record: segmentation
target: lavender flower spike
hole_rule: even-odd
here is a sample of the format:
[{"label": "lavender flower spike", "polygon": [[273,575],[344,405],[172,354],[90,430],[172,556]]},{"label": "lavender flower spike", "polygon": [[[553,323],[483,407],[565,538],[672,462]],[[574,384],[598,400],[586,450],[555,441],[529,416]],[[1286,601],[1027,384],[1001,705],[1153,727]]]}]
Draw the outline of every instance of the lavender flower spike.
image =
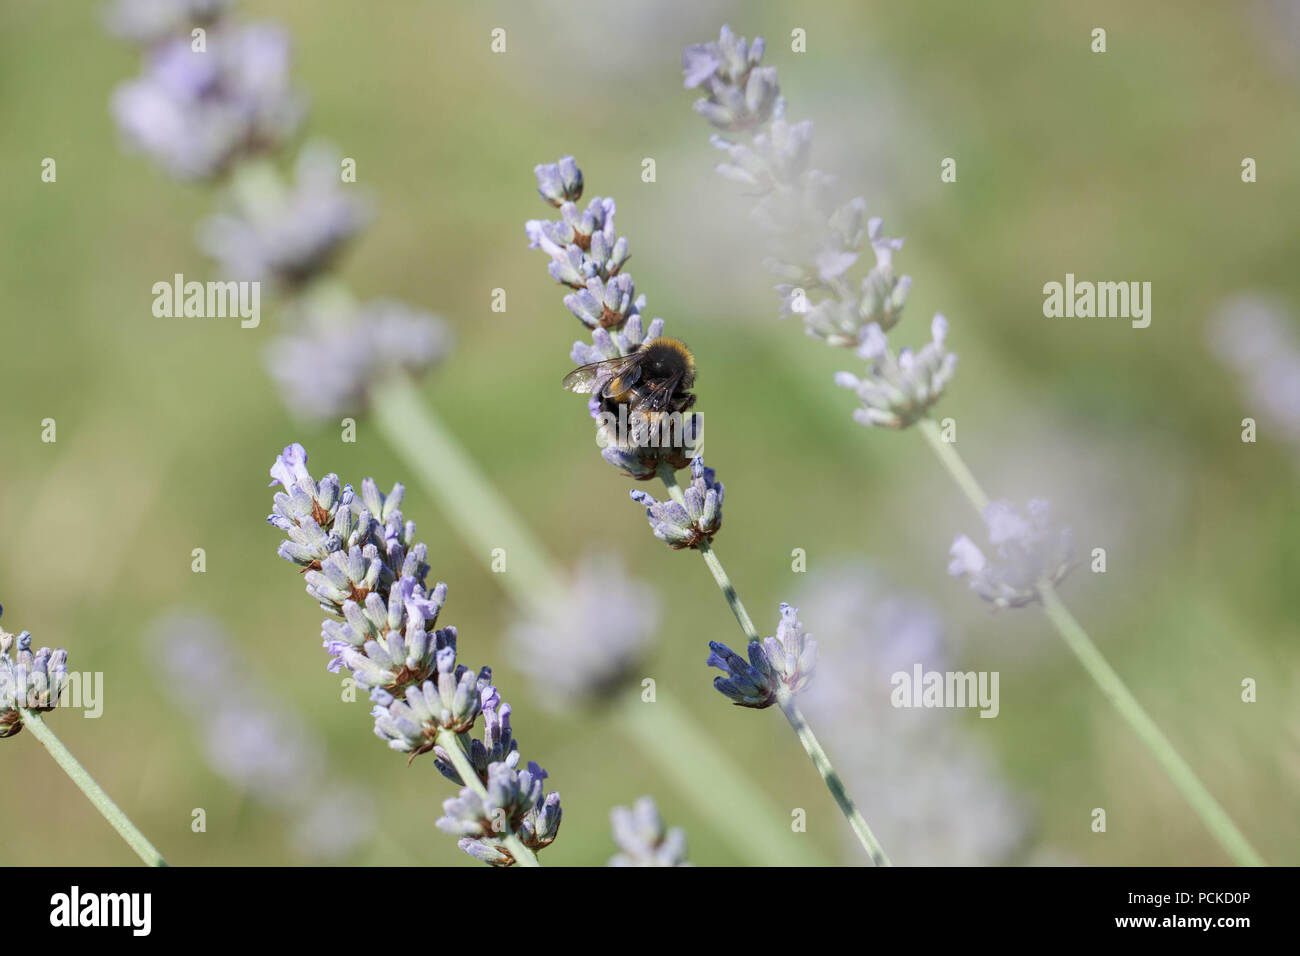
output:
[{"label": "lavender flower spike", "polygon": [[[331,657],[330,671],[347,668],[359,686],[370,688],[375,734],[393,749],[413,757],[435,750],[437,769],[466,788],[447,804],[447,816],[437,825],[462,837],[460,845],[467,853],[492,864],[537,863],[532,853],[554,841],[560,818],[559,795],[543,791],[546,774],[536,763],[518,772],[519,753],[510,728],[510,706],[502,701],[487,666],[476,672],[456,662],[457,634],[455,627],[434,630],[446,597],[446,585],[426,588],[428,546],[415,542],[415,524],[404,520],[399,508],[404,492],[399,483],[387,496],[367,477],[358,493],[331,474],[316,482],[308,471],[306,450],[297,443],[287,446],[271,468],[272,485],[281,484],[269,522],[289,536],[280,546],[280,556],[304,567],[307,590],[334,619],[322,622],[322,640]],[[481,714],[485,721],[484,741],[466,741]]]},{"label": "lavender flower spike", "polygon": [[667,829],[652,798],[647,796],[639,799],[632,808],[616,807],[611,810],[611,823],[614,840],[621,852],[610,858],[609,865],[615,867],[683,867],[691,865],[686,860],[686,833],[680,828]]},{"label": "lavender flower spike", "polygon": [[864,330],[858,355],[869,363],[867,373],[862,379],[848,372],[836,373],[835,380],[837,385],[855,390],[863,405],[854,411],[854,419],[863,425],[902,429],[918,421],[942,396],[955,371],[958,357],[944,347],[949,324],[942,315],[936,314],[931,325],[932,341],[915,353],[905,347],[895,356],[890,352],[888,342],[879,325],[873,323]]},{"label": "lavender flower spike", "polygon": [[537,851],[549,845],[556,837],[561,820],[560,798],[558,793],[545,793],[543,784],[548,774],[533,762],[526,770],[518,771],[510,764],[499,762],[489,766],[485,796],[467,788],[456,797],[444,801],[444,815],[434,823],[440,829],[460,838],[458,844],[466,853],[492,865],[509,866],[516,862],[508,847],[497,835],[509,830],[530,850]]},{"label": "lavender flower spike", "polygon": [[721,509],[724,493],[723,485],[715,480],[715,471],[703,465],[702,458],[696,457],[691,461],[692,479],[683,492],[685,506],[675,501],[660,502],[644,491],[634,490],[630,492],[632,500],[646,507],[647,517],[655,535],[675,550],[698,547],[701,543],[710,541],[720,528],[722,521]]},{"label": "lavender flower spike", "polygon": [[[56,707],[67,678],[67,650],[42,647],[35,652],[31,650],[32,637],[26,630],[15,636],[0,629],[0,738],[16,736],[23,729],[21,708],[37,712],[49,711]],[[16,645],[17,654],[12,653]]]},{"label": "lavender flower spike", "polygon": [[719,40],[687,47],[683,55],[684,85],[688,88],[700,88],[709,95],[694,102],[694,108],[714,126],[729,131],[749,129],[768,120],[780,94],[776,68],[758,66],[765,48],[764,41],[759,37],[749,46],[744,38],[738,37],[726,26],[722,26]]},{"label": "lavender flower spike", "polygon": [[1040,582],[1058,583],[1070,570],[1073,558],[1072,531],[1054,526],[1050,519],[1050,504],[1041,498],[1028,502],[1027,515],[1005,501],[992,502],[986,509],[984,517],[988,526],[990,542],[996,549],[996,558],[990,560],[966,535],[958,535],[950,550],[949,574],[969,577],[971,589],[997,607],[1022,607],[1036,600]]},{"label": "lavender flower spike", "polygon": [[798,616],[798,609],[782,602],[779,608],[781,617],[776,635],[748,643],[748,662],[721,642],[710,642],[711,653],[706,664],[723,670],[727,676],[715,677],[714,687],[738,705],[758,709],[766,708],[801,691],[810,680],[816,659],[816,641],[805,634]]}]

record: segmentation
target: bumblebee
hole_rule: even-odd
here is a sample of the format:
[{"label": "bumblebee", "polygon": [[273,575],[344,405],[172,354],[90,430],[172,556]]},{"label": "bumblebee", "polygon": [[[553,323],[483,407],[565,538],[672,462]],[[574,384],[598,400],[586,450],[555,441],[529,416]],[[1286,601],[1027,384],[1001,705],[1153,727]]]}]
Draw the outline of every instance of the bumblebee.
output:
[{"label": "bumblebee", "polygon": [[695,395],[688,390],[695,384],[695,358],[683,342],[672,338],[657,338],[644,342],[634,353],[581,366],[568,373],[562,382],[564,389],[583,394],[596,393],[605,411],[617,413],[620,406],[628,406],[628,413],[641,412],[652,416],[657,413],[684,412],[695,404]]}]

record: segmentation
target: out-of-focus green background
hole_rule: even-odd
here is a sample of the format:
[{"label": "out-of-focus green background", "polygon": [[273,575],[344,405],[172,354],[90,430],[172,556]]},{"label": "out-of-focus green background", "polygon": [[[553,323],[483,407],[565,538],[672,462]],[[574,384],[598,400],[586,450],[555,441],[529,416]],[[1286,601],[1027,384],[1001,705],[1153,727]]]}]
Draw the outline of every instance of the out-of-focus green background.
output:
[{"label": "out-of-focus green background", "polygon": [[[446,316],[459,337],[455,354],[423,387],[429,402],[566,565],[587,543],[610,543],[662,599],[663,630],[647,669],[782,807],[809,807],[817,849],[838,860],[845,835],[828,796],[778,715],[732,708],[710,688],[703,643],[737,638],[733,621],[698,559],[655,542],[620,478],[596,456],[582,404],[557,387],[579,328],[523,235],[523,220],[543,215],[531,166],[573,152],[586,173],[588,195],[615,195],[638,289],[697,354],[711,461],[729,489],[718,550],[765,633],[778,603],[839,561],[862,556],[941,609],[968,667],[1002,672],[1000,719],[954,715],[1032,808],[1036,847],[1055,858],[1090,864],[1221,864],[1224,856],[1033,609],[994,615],[945,570],[948,542],[978,524],[916,434],[867,431],[851,421],[852,395],[829,384],[832,372],[855,365],[780,319],[740,193],[711,173],[716,157],[679,77],[680,47],[714,37],[721,22],[768,39],[792,118],[816,121],[815,165],[836,172],[907,245],[896,262],[916,280],[899,340],[921,344],[930,313],[945,312],[962,365],[940,411],[958,420],[958,447],[995,497],[1049,496],[1073,520],[1082,552],[1107,548],[1108,573],[1074,572],[1062,593],[1113,663],[1271,863],[1300,861],[1300,588],[1300,527],[1293,454],[1269,436],[1242,445],[1239,421],[1253,411],[1205,346],[1204,324],[1224,295],[1260,290],[1300,307],[1300,138],[1295,16],[1286,3],[773,3],[296,3],[245,3],[245,13],[282,20],[295,37],[298,79],[313,101],[307,132],[337,142],[381,205],[378,219],[342,260],[341,274],[361,296],[394,296]],[[408,482],[407,515],[418,522],[471,662],[492,661],[528,757],[542,761],[565,798],[565,827],[543,862],[599,864],[610,855],[607,808],[651,792],[670,822],[686,828],[696,863],[737,862],[708,817],[691,808],[599,712],[549,715],[502,647],[511,612],[500,588],[363,418],[357,444],[291,423],[262,368],[262,351],[277,322],[268,303],[257,331],[226,321],[154,319],[150,286],[161,279],[210,275],[192,232],[215,198],[205,187],[178,185],[120,147],[106,104],[113,86],[137,73],[137,54],[100,32],[97,5],[8,0],[0,10],[0,587],[6,628],[67,649],[73,669],[105,673],[105,716],[51,715],[50,724],[174,864],[296,863],[281,817],[242,797],[205,764],[193,726],[158,687],[144,633],[159,613],[178,604],[216,612],[266,685],[325,740],[333,775],[366,787],[403,853],[358,852],[354,862],[471,863],[431,824],[449,787],[424,763],[408,768],[371,735],[364,704],[341,706],[318,644],[318,614],[275,549],[266,470],[284,443],[302,440],[317,472]],[[27,733],[0,744],[0,863],[130,863],[133,858]],[[1065,276],[1153,283],[1153,323],[1043,318],[1041,286]],[[508,53],[489,53],[491,28],[507,29]],[[1108,833],[1089,831],[1091,808],[1108,809]],[[1089,52],[1091,28],[1107,29],[1108,53]],[[940,183],[940,159],[957,159],[958,183]],[[807,576],[791,573],[792,548],[808,551]],[[1240,182],[1244,156],[1258,160],[1258,183]],[[208,833],[191,833],[192,808],[207,809]],[[808,53],[790,52],[791,29],[807,30]],[[41,419],[57,419],[57,443],[40,442]],[[1258,703],[1239,701],[1244,677],[1258,681]],[[190,572],[192,548],[207,549],[207,573]],[[57,184],[39,180],[45,156],[57,159]],[[508,311],[490,311],[492,289],[507,289]],[[656,159],[657,183],[641,182],[642,158]]]}]

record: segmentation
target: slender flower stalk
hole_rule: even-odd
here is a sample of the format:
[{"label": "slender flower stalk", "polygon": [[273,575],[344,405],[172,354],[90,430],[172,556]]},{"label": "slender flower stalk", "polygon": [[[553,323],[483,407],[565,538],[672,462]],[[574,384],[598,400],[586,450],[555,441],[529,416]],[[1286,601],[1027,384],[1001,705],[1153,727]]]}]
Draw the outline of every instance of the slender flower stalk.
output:
[{"label": "slender flower stalk", "polygon": [[[711,544],[722,525],[723,487],[692,443],[665,447],[623,435],[611,440],[607,424],[612,405],[619,405],[620,418],[629,403],[611,398],[629,393],[613,383],[636,380],[643,369],[617,365],[663,336],[664,321],[657,317],[643,330],[644,293],[635,297],[631,276],[622,268],[628,257],[628,242],[614,230],[615,202],[609,198],[593,198],[584,212],[578,206],[585,179],[572,156],[535,167],[541,198],[561,212],[559,221],[529,221],[525,226],[530,245],[550,255],[549,274],[560,284],[580,291],[564,296],[564,304],[591,333],[591,343],[576,341],[570,357],[580,364],[615,363],[596,372],[587,409],[597,424],[597,441],[607,462],[635,481],[659,477],[670,499],[661,503],[643,490],[631,490],[631,499],[643,507],[654,535],[674,550],[698,550],[748,641],[749,664],[720,642],[711,642],[710,664],[728,671],[728,677],[715,679],[715,687],[739,704],[760,709],[778,703],[874,863],[885,866],[889,862],[792,699],[810,678],[816,642],[805,641],[797,621],[781,630],[781,637],[761,641],[751,618]],[[677,482],[676,470],[689,466],[692,480],[684,490]],[[648,395],[657,397],[658,383],[650,382]],[[795,633],[796,649],[785,643]],[[695,381],[692,362],[689,383]]]},{"label": "slender flower stalk", "polygon": [[[917,351],[892,349],[886,336],[899,322],[911,285],[911,277],[895,275],[893,257],[903,240],[884,237],[880,219],[867,219],[865,201],[860,197],[838,204],[833,197],[834,178],[810,167],[812,122],[789,123],[775,68],[760,66],[765,44],[759,37],[751,44],[724,25],[717,40],[688,47],[683,56],[684,85],[704,93],[694,107],[718,131],[711,143],[727,155],[716,171],[759,197],[753,218],[771,237],[775,252],[765,265],[781,281],[782,315],[801,314],[807,334],[833,347],[853,348],[866,363],[866,374],[838,373],[835,383],[855,391],[862,403],[853,416],[865,426],[901,429],[916,425],[942,465],[977,512],[987,521],[1000,558],[993,563],[964,535],[953,542],[951,572],[970,576],[972,589],[997,606],[1012,607],[1041,602],[1051,624],[1153,755],[1219,843],[1241,865],[1261,864],[1261,858],[1143,710],[1057,596],[1054,587],[1069,569],[1069,535],[1049,526],[1044,502],[1031,502],[1028,519],[1004,503],[990,501],[952,444],[944,441],[930,413],[955,373],[956,356],[945,349],[949,322],[936,314],[931,326],[932,341]],[[865,245],[870,245],[875,260],[858,283],[848,281]]]},{"label": "slender flower stalk", "polygon": [[791,695],[780,702],[780,706],[799,739],[856,835],[867,851],[876,866],[891,866],[890,861],[847,791],[843,783]]},{"label": "slender flower stalk", "polygon": [[[49,754],[99,812],[146,865],[166,866],[166,860],[93,778],[44,721],[41,714],[58,708],[60,696],[66,687],[66,650],[43,647],[35,652],[31,651],[31,636],[26,630],[15,637],[0,628],[0,739],[13,737],[26,728],[46,749]],[[16,645],[17,655],[11,654]]]}]

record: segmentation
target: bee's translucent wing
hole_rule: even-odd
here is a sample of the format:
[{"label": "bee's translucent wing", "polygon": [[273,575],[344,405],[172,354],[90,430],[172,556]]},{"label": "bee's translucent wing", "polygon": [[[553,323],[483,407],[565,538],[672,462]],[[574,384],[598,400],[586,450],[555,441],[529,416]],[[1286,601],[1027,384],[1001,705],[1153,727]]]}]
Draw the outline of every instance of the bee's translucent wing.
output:
[{"label": "bee's translucent wing", "polygon": [[663,411],[671,407],[677,389],[684,377],[684,373],[678,373],[659,384],[651,391],[645,403],[646,408],[650,411]]},{"label": "bee's translucent wing", "polygon": [[591,394],[598,384],[603,383],[602,397],[607,397],[609,383],[617,379],[623,388],[635,382],[640,376],[640,367],[634,356],[621,356],[581,366],[568,373],[562,381],[562,385],[565,389],[582,394]]}]

